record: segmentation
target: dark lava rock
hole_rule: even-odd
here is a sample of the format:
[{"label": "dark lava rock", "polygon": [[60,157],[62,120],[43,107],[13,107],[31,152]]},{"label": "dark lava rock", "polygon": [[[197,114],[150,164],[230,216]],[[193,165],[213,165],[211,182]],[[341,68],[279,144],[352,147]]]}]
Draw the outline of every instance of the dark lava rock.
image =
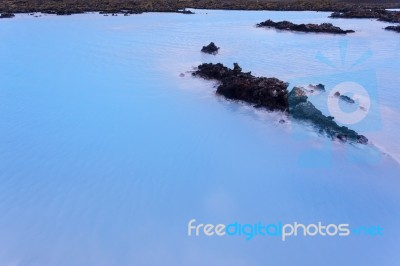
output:
[{"label": "dark lava rock", "polygon": [[333,117],[324,115],[309,101],[304,90],[298,87],[293,88],[289,93],[287,88],[289,84],[280,80],[275,78],[257,77],[253,76],[250,72],[243,72],[238,64],[234,64],[234,69],[231,69],[221,64],[204,63],[206,64],[199,65],[197,70],[192,73],[193,76],[198,76],[207,79],[211,79],[219,81],[217,89],[217,93],[224,96],[229,99],[240,100],[252,104],[256,107],[263,107],[272,111],[281,111],[288,114],[295,119],[307,122],[313,125],[321,134],[325,134],[330,137],[343,139],[344,134],[347,140],[365,144],[368,142],[367,138],[344,126],[340,126],[335,122]]},{"label": "dark lava rock", "polygon": [[400,12],[398,11],[391,11],[383,9],[375,8],[366,8],[360,7],[358,8],[353,8],[353,9],[342,12],[335,12],[330,15],[331,18],[370,18],[377,19],[381,21],[400,23]]},{"label": "dark lava rock", "polygon": [[337,137],[338,139],[344,142],[348,141],[347,140],[347,135],[342,134],[338,134]]},{"label": "dark lava rock", "polygon": [[344,139],[343,136],[346,136],[346,140],[363,144],[367,144],[368,140],[365,136],[361,135],[354,131],[344,126],[340,126],[334,121],[334,117],[328,116],[323,115],[321,111],[316,108],[311,102],[307,100],[307,97],[304,92],[300,89],[295,87],[289,94],[288,100],[289,102],[289,113],[293,118],[304,121],[308,122],[314,126],[320,133],[325,134],[333,139],[336,138]]},{"label": "dark lava rock", "polygon": [[400,26],[389,26],[384,29],[388,30],[398,32],[400,33]]},{"label": "dark lava rock", "polygon": [[315,90],[324,91],[325,91],[325,86],[322,84],[318,84],[316,85],[310,84],[309,87]]},{"label": "dark lava rock", "polygon": [[62,16],[65,15],[72,15],[72,12],[65,10],[58,10],[60,11],[56,11],[56,15]]},{"label": "dark lava rock", "polygon": [[215,55],[216,53],[217,55],[218,51],[220,48],[216,46],[212,41],[209,45],[205,46],[202,47],[201,52]]},{"label": "dark lava rock", "polygon": [[314,24],[295,24],[291,22],[287,21],[275,22],[271,20],[267,20],[256,25],[258,27],[270,27],[275,28],[281,30],[295,31],[302,32],[328,33],[337,34],[343,34],[352,33],[355,31],[351,30],[342,30],[341,28],[334,26],[330,23]]},{"label": "dark lava rock", "polygon": [[352,104],[356,103],[355,102],[353,99],[345,95],[341,95],[339,96],[340,98],[341,99],[346,102]]},{"label": "dark lava rock", "polygon": [[177,13],[188,14],[196,14],[190,10],[184,9],[182,10],[178,10]]},{"label": "dark lava rock", "polygon": [[356,102],[351,98],[345,95],[341,95],[339,92],[335,92],[334,96],[338,97],[342,100],[348,103],[353,104]]},{"label": "dark lava rock", "polygon": [[287,109],[287,90],[288,84],[275,78],[255,77],[250,73],[243,73],[238,64],[235,64],[235,68],[233,70],[224,66],[220,63],[216,64],[209,63],[211,64],[203,64],[198,66],[198,70],[193,73],[195,76],[199,76],[208,79],[214,79],[221,82],[217,89],[217,93],[224,96],[229,99],[240,100],[271,110],[279,110],[283,111]]},{"label": "dark lava rock", "polygon": [[13,18],[15,15],[12,13],[1,13],[0,16],[0,18]]},{"label": "dark lava rock", "polygon": [[235,75],[236,73],[236,75],[241,73],[242,72],[242,68],[237,64],[239,63],[234,63],[234,66],[233,71]]}]

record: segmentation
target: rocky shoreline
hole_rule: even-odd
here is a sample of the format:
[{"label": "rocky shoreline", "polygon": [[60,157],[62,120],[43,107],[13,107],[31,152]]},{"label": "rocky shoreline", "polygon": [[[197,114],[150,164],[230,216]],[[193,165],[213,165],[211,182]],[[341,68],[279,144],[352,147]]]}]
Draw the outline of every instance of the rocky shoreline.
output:
[{"label": "rocky shoreline", "polygon": [[[145,12],[176,12],[186,14],[192,13],[184,8],[209,9],[240,10],[265,10],[288,11],[318,11],[339,12],[344,12],[343,17],[353,16],[364,13],[356,10],[366,10],[370,9],[377,10],[383,10],[386,8],[400,8],[400,0],[392,0],[389,2],[382,3],[364,0],[349,0],[345,2],[336,0],[283,0],[279,1],[269,0],[228,0],[224,1],[206,0],[138,0],[134,1],[112,0],[103,1],[99,0],[31,0],[27,1],[15,0],[2,0],[0,3],[0,13],[33,13],[38,12],[62,15],[67,15],[88,12],[103,12],[107,14],[137,14]],[[378,16],[383,19],[387,15],[374,15],[374,17]]]},{"label": "rocky shoreline", "polygon": [[257,27],[261,27],[274,28],[280,30],[292,31],[312,33],[324,33],[339,34],[343,34],[354,33],[354,31],[352,30],[343,30],[339,27],[334,26],[330,23],[314,24],[295,24],[291,22],[287,21],[285,21],[275,22],[271,20],[267,20],[256,25]]},{"label": "rocky shoreline", "polygon": [[[297,120],[306,122],[312,125],[319,133],[334,139],[364,144],[368,144],[368,139],[364,136],[344,126],[340,126],[334,121],[334,117],[324,115],[309,101],[305,91],[299,87],[294,87],[289,93],[288,88],[289,84],[276,78],[256,77],[249,72],[243,72],[239,65],[235,62],[233,70],[221,64],[204,63],[198,66],[196,70],[191,75],[206,79],[215,80],[219,82],[216,93],[222,95],[228,99],[244,101],[258,108],[264,108],[270,111],[280,111]],[[317,85],[319,89],[324,89],[323,84]]]}]

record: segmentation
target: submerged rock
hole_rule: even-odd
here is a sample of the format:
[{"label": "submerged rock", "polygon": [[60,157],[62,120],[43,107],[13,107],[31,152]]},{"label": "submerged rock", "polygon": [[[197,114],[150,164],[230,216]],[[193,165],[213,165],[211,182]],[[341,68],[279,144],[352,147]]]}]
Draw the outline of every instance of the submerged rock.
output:
[{"label": "submerged rock", "polygon": [[339,92],[335,92],[334,96],[338,97],[342,100],[348,103],[353,104],[356,102],[351,98],[345,95],[341,95]]},{"label": "submerged rock", "polygon": [[299,120],[307,122],[313,126],[322,134],[324,134],[334,139],[347,140],[364,144],[368,142],[367,138],[344,126],[340,126],[335,122],[333,117],[324,115],[310,102],[304,90],[299,87],[294,87],[289,94],[288,89],[289,84],[276,78],[256,77],[249,72],[243,72],[239,65],[235,63],[233,70],[221,64],[204,63],[198,66],[197,70],[192,73],[193,76],[198,76],[207,79],[211,79],[219,81],[216,93],[224,96],[229,99],[240,100],[252,104],[256,107],[263,107],[271,111],[281,111],[286,113],[293,118]]},{"label": "submerged rock", "polygon": [[388,30],[398,32],[400,33],[400,26],[389,26],[384,29]]},{"label": "submerged rock", "polygon": [[1,13],[0,15],[0,19],[3,18],[13,18],[15,15],[12,13]]},{"label": "submerged rock", "polygon": [[217,55],[218,51],[220,48],[215,45],[214,42],[211,42],[209,45],[205,46],[202,47],[201,52],[215,55],[216,53]]},{"label": "submerged rock", "polygon": [[365,136],[361,135],[345,126],[340,126],[334,121],[334,117],[330,116],[326,116],[311,103],[308,98],[303,91],[302,93],[300,88],[295,87],[289,94],[288,100],[289,104],[289,112],[290,116],[296,119],[308,122],[314,126],[320,133],[325,134],[333,139],[337,138],[343,141],[350,140],[348,141],[357,142],[363,144],[367,144],[368,140]]},{"label": "submerged rock", "polygon": [[351,30],[342,30],[341,28],[334,26],[330,23],[314,24],[295,24],[291,22],[287,21],[275,22],[271,20],[267,20],[256,25],[258,27],[270,27],[275,28],[281,30],[295,31],[302,32],[328,33],[337,34],[343,34],[352,33],[355,31]]},{"label": "submerged rock", "polygon": [[353,99],[345,95],[340,95],[340,99],[341,99],[346,102],[352,104],[356,103],[355,102]]}]

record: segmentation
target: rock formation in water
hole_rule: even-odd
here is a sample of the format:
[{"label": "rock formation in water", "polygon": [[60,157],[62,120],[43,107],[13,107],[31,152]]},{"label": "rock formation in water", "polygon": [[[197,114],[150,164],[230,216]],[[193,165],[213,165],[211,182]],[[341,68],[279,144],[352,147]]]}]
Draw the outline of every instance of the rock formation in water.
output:
[{"label": "rock formation in water", "polygon": [[314,90],[323,91],[325,91],[325,86],[322,84],[318,84],[316,85],[310,84],[309,87]]},{"label": "rock formation in water", "polygon": [[400,33],[400,26],[389,26],[384,29],[388,30],[398,32]]},{"label": "rock formation in water", "polygon": [[221,64],[206,63],[199,66],[191,75],[208,79],[217,80],[219,84],[216,92],[221,95],[229,99],[240,100],[251,104],[257,107],[262,107],[272,111],[281,111],[286,113],[291,117],[298,120],[308,122],[317,129],[319,133],[324,134],[334,139],[361,143],[365,144],[369,141],[366,137],[344,126],[340,126],[335,122],[333,117],[324,115],[309,101],[304,90],[297,87],[293,88],[289,94],[288,89],[289,84],[276,78],[256,77],[249,72],[243,72],[239,65],[235,63],[233,70]]},{"label": "rock formation in water", "polygon": [[335,92],[334,96],[338,97],[342,100],[346,102],[352,104],[356,102],[351,98],[345,95],[341,95],[339,92]]},{"label": "rock formation in water", "polygon": [[201,52],[215,55],[219,52],[218,51],[220,48],[215,45],[214,42],[211,42],[209,45],[205,46],[202,47]]},{"label": "rock formation in water", "polygon": [[341,34],[345,34],[352,33],[355,31],[351,30],[342,30],[341,28],[334,26],[330,23],[314,24],[295,24],[291,22],[287,21],[285,21],[275,22],[271,20],[267,20],[256,25],[258,27],[269,27],[281,30],[291,31],[304,32],[322,33]]}]

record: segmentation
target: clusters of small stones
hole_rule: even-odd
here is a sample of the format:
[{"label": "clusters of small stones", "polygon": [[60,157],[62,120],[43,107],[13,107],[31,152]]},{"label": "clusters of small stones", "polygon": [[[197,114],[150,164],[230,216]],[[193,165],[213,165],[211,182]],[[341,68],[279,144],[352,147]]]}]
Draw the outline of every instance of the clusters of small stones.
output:
[{"label": "clusters of small stones", "polygon": [[302,32],[325,33],[338,34],[345,34],[352,33],[355,31],[351,30],[343,30],[339,27],[335,26],[330,23],[314,24],[295,24],[291,22],[287,21],[285,21],[275,22],[271,20],[267,20],[256,25],[258,27],[266,27],[273,28],[281,30],[293,31]]},{"label": "clusters of small stones", "polygon": [[[249,72],[243,72],[239,65],[235,63],[233,69],[228,68],[220,63],[217,64],[207,63],[200,65],[191,75],[218,81],[217,93],[229,99],[243,101],[251,104],[259,108],[264,108],[271,111],[279,111],[284,112],[295,119],[307,122],[314,126],[320,133],[332,138],[341,140],[367,144],[368,140],[366,137],[344,126],[340,126],[335,122],[333,117],[324,115],[309,101],[305,91],[302,88],[294,87],[289,94],[288,89],[289,84],[276,78],[256,77]],[[321,90],[326,88],[321,84],[316,85],[311,85]]]},{"label": "clusters of small stones", "polygon": [[400,25],[398,26],[389,26],[384,29],[388,30],[393,31],[400,33]]}]

